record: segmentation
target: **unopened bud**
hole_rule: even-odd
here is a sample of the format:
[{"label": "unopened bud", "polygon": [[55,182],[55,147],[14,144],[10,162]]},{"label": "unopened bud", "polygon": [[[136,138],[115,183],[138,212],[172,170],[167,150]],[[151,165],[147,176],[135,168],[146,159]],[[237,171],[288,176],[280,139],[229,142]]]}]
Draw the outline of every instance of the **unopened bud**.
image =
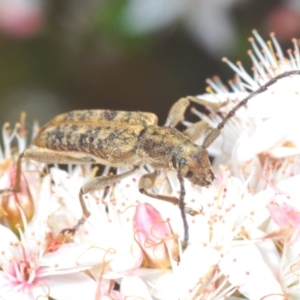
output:
[{"label": "unopened bud", "polygon": [[[34,204],[28,185],[25,175],[22,175],[20,184],[21,188],[21,192],[13,192],[4,196],[3,195],[2,206],[5,211],[7,215],[6,218],[12,230],[15,230],[17,223],[22,227],[23,225],[22,217],[20,212],[20,208],[22,209],[26,218],[27,222],[30,222],[34,214],[35,209],[34,208]],[[16,180],[16,171],[14,167],[10,167],[8,171],[9,177],[9,182],[7,186],[8,189],[14,189]]]},{"label": "unopened bud", "polygon": [[151,205],[146,203],[144,204],[139,204],[136,209],[134,220],[135,228],[135,233],[136,239],[142,249],[144,256],[144,263],[147,267],[160,268],[168,268],[170,265],[170,255],[177,260],[178,254],[178,246],[176,238],[173,233],[168,222],[168,221],[162,219],[161,214]]}]

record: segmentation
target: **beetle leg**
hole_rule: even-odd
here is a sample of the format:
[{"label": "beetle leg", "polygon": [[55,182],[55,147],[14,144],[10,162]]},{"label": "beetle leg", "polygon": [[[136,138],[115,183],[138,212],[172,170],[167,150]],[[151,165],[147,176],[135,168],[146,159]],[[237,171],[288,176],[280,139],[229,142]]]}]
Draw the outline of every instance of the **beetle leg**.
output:
[{"label": "beetle leg", "polygon": [[80,202],[81,204],[84,216],[87,218],[90,216],[90,213],[86,207],[84,203],[83,196],[84,194],[88,193],[105,188],[109,186],[118,182],[134,173],[139,167],[134,167],[134,168],[124,173],[115,175],[107,176],[96,177],[91,179],[82,186],[79,193]]},{"label": "beetle leg", "polygon": [[172,203],[172,204],[177,205],[179,204],[179,199],[175,197],[166,196],[152,193],[147,191],[149,189],[153,187],[156,179],[159,173],[158,171],[155,171],[152,173],[145,174],[140,178],[139,183],[139,191],[143,194],[147,195],[149,197],[156,199],[161,200]]},{"label": "beetle leg", "polygon": [[215,111],[219,111],[220,108],[228,104],[229,100],[228,100],[224,102],[214,103],[210,101],[206,100],[202,98],[200,98],[193,96],[187,96],[186,98],[191,101],[200,105],[211,108]]},{"label": "beetle leg", "polygon": [[[213,108],[214,110],[218,110],[223,106],[227,104],[227,102],[221,103],[212,103],[203,99],[198,98],[193,96],[188,96],[184,98],[180,98],[177,102],[174,103],[169,112],[168,115],[167,119],[165,123],[165,126],[171,127],[175,127],[182,119],[184,115],[186,108],[189,106],[190,102],[194,102],[205,106],[209,106]],[[193,138],[191,137],[193,141],[194,139]]]},{"label": "beetle leg", "polygon": [[186,217],[185,205],[184,200],[185,193],[184,182],[183,174],[182,170],[179,170],[177,175],[180,185],[180,195],[179,199],[175,197],[166,196],[152,193],[148,192],[147,189],[152,188],[158,175],[158,171],[154,171],[153,173],[143,175],[140,179],[139,182],[139,191],[143,194],[155,199],[166,201],[179,206],[184,225],[184,234],[183,249],[185,249],[187,245],[189,236],[188,235],[188,225]]},{"label": "beetle leg", "polygon": [[192,141],[196,141],[197,139],[201,137],[201,136],[206,130],[210,128],[210,126],[208,122],[204,120],[202,120],[200,121],[195,123],[188,127],[183,133],[189,137]]},{"label": "beetle leg", "polygon": [[182,119],[185,111],[189,104],[189,103],[188,99],[184,98],[180,98],[171,108],[168,114],[167,121],[166,119],[165,126],[170,127],[175,127]]},{"label": "beetle leg", "polygon": [[206,137],[202,145],[204,148],[208,148],[217,138],[221,133],[221,130],[217,128],[213,128]]},{"label": "beetle leg", "polygon": [[22,164],[22,160],[28,158],[26,159],[31,159],[47,164],[57,163],[58,164],[82,164],[91,163],[95,162],[89,158],[85,159],[74,158],[62,152],[51,150],[44,148],[37,148],[39,147],[31,149],[27,149],[19,155],[17,162],[16,171],[16,178],[14,186],[12,189],[4,189],[0,191],[0,193],[7,193],[5,192],[16,193],[21,192],[21,184]]},{"label": "beetle leg", "polygon": [[91,179],[82,186],[79,193],[79,199],[83,214],[83,216],[73,228],[67,228],[62,230],[60,234],[69,234],[74,235],[75,233],[85,221],[91,214],[87,208],[83,196],[84,194],[96,191],[107,187],[118,182],[134,173],[139,167],[134,167],[133,169],[121,174],[109,176],[100,177],[96,177]]}]

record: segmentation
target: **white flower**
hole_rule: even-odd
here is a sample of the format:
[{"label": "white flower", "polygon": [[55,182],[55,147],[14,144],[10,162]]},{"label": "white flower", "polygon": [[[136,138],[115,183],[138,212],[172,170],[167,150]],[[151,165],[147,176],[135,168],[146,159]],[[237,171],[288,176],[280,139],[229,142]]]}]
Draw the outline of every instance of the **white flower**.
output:
[{"label": "white flower", "polygon": [[[91,268],[94,257],[89,245],[79,244],[59,244],[54,249],[48,238],[49,236],[49,230],[46,225],[45,213],[40,212],[39,216],[28,225],[23,214],[24,232],[19,230],[20,239],[9,229],[0,224],[1,248],[0,264],[1,262],[0,281],[0,296],[4,299],[35,299],[39,297],[59,299],[82,299],[83,296],[92,299],[96,291],[96,282],[89,276],[82,271]],[[46,203],[49,199],[48,191],[50,182],[48,177],[44,184],[41,200],[44,209],[48,207]]]},{"label": "white flower", "polygon": [[[243,293],[239,286],[249,284],[244,277],[245,270],[242,265],[229,263],[229,256],[239,249],[258,252],[262,249],[268,248],[269,254],[279,258],[276,248],[272,241],[264,239],[265,233],[257,228],[265,228],[269,221],[269,214],[266,206],[273,197],[272,191],[264,191],[252,196],[247,189],[247,184],[243,184],[239,179],[231,176],[228,170],[221,168],[218,173],[214,182],[210,188],[202,189],[186,185],[187,193],[186,200],[187,206],[202,207],[201,213],[195,216],[188,216],[189,222],[190,244],[181,256],[179,265],[172,263],[172,272],[164,271],[155,282],[150,281],[154,287],[154,295],[160,299],[173,299],[177,294],[181,300],[194,298],[199,299],[218,299],[224,297],[228,297],[238,290]],[[269,261],[264,261],[258,255],[253,257],[252,265],[256,266],[264,264],[266,285],[261,288],[260,295],[267,295],[271,292],[276,293],[282,293],[281,287],[272,270]],[[249,279],[250,284],[254,285],[258,284],[257,278],[254,274],[253,279]],[[253,293],[250,299],[258,299]],[[261,269],[253,267],[258,274]],[[237,283],[235,277],[242,279]]]},{"label": "white flower", "polygon": [[[215,157],[214,164],[229,163],[232,174],[244,179],[254,172],[253,180],[250,185],[255,191],[267,187],[258,182],[268,178],[268,171],[273,167],[275,174],[278,167],[287,168],[289,164],[291,156],[300,155],[300,141],[298,131],[300,121],[298,117],[300,76],[294,75],[279,80],[262,93],[249,100],[246,107],[240,108],[224,127],[220,136],[208,149],[209,153]],[[255,30],[253,32],[255,39],[249,38],[253,48],[249,53],[253,63],[253,77],[247,73],[239,61],[236,66],[228,60],[224,59],[237,74],[235,80],[229,82],[233,92],[229,92],[218,78],[208,81],[211,93],[198,96],[209,103],[221,105],[218,115],[211,109],[211,116],[192,110],[203,119],[209,122],[212,127],[216,127],[222,120],[221,115],[224,116],[240,101],[278,74],[288,71],[300,69],[300,58],[298,45],[296,39],[293,39],[294,50],[287,51],[289,57],[285,57],[274,35],[270,34],[272,42],[265,43]],[[259,47],[263,49],[261,53],[258,49]],[[297,164],[293,163],[293,170]],[[282,158],[288,158],[278,162]],[[288,171],[285,176],[289,176]]]},{"label": "white flower", "polygon": [[[19,193],[8,192],[7,188],[13,189],[14,185],[10,179],[15,177],[14,164],[18,156],[26,147],[25,115],[23,113],[20,121],[11,132],[8,123],[4,125],[2,132],[4,151],[0,148],[0,164],[1,168],[0,179],[1,201],[5,217],[0,226],[1,243],[0,248],[0,299],[35,299],[39,297],[58,299],[82,299],[82,291],[87,289],[84,295],[92,300],[96,294],[97,282],[93,277],[81,271],[90,269],[101,261],[101,251],[86,244],[66,243],[66,238],[50,230],[48,221],[54,197],[51,193],[51,183],[49,175],[44,177],[41,184],[40,172],[43,168],[43,164],[39,164],[35,162],[23,162],[21,182],[26,179],[26,183],[31,191],[23,190]],[[34,216],[30,223],[22,208],[28,197],[32,199],[31,211]],[[14,210],[7,209],[5,202],[7,197],[15,198]],[[12,150],[12,142],[17,138],[17,153]],[[11,202],[8,208],[13,207]],[[13,217],[18,213],[18,218]],[[14,223],[9,222],[14,218]],[[18,221],[18,225],[14,224]]]},{"label": "white flower", "polygon": [[[300,76],[294,75],[280,80],[276,83],[270,86],[268,90],[256,96],[247,103],[247,107],[239,109],[231,120],[226,125],[222,131],[222,137],[219,138],[219,143],[213,145],[209,151],[215,151],[211,154],[228,154],[228,149],[240,139],[241,134],[247,135],[251,135],[250,143],[247,139],[248,145],[253,142],[249,150],[245,145],[240,152],[246,151],[239,160],[245,160],[252,158],[256,154],[263,151],[267,151],[285,140],[293,142],[297,149],[300,143],[296,130],[298,119],[294,117],[297,112],[299,96],[299,88]],[[254,91],[273,77],[286,71],[296,70],[300,70],[300,57],[297,42],[294,38],[294,50],[288,51],[289,58],[284,57],[283,53],[276,40],[274,35],[270,35],[275,46],[270,46],[263,41],[256,31],[253,31],[255,37],[259,44],[259,46],[252,37],[250,40],[255,53],[249,50],[249,54],[254,64],[254,77],[250,76],[243,68],[239,61],[236,66],[226,59],[224,59],[229,65],[238,75],[234,82],[230,80],[230,85],[233,91],[229,92],[219,79],[212,80],[208,80],[210,87],[214,92],[209,94],[200,95],[199,97],[213,104],[224,104],[219,111],[224,115],[241,100],[247,96],[250,92]],[[222,119],[219,115],[213,114],[212,118],[207,118],[204,114],[197,112],[198,115],[209,122],[214,128]],[[285,156],[299,154],[299,152],[287,152]],[[231,142],[228,146],[219,147],[224,142],[228,143]],[[263,51],[259,52],[258,47],[262,47]],[[275,55],[273,48],[275,48],[278,58]],[[279,132],[275,136],[274,132]]]},{"label": "white flower", "polygon": [[[119,272],[134,268],[139,267],[142,262],[141,252],[135,248],[139,249],[135,231],[133,224],[133,219],[136,213],[136,208],[140,203],[149,202],[149,198],[138,192],[138,179],[145,172],[139,169],[134,176],[126,178],[109,189],[105,197],[103,191],[99,191],[85,195],[85,201],[91,214],[84,224],[76,233],[74,240],[78,242],[85,242],[102,249],[112,249],[111,255],[107,252],[104,260],[109,261],[113,271]],[[87,167],[84,176],[80,168],[76,167],[72,172],[71,175],[64,171],[54,168],[50,170],[55,184],[53,188],[54,203],[51,204],[51,211],[54,212],[49,219],[49,223],[54,232],[58,232],[65,228],[72,228],[77,222],[82,215],[81,207],[78,198],[79,190],[84,181],[88,180],[91,175]],[[181,221],[179,214],[177,219],[178,208],[174,206],[172,211],[176,211],[176,218],[175,222]],[[126,167],[122,167],[117,171],[121,173],[129,169]],[[168,209],[169,216],[170,214],[170,207],[169,203],[164,203]],[[160,207],[156,200],[153,200],[158,207]],[[59,199],[63,200],[63,204],[60,200]]]},{"label": "white flower", "polygon": [[[40,173],[42,169],[42,165],[35,162],[28,163],[24,162],[22,164],[22,171],[20,181],[21,191],[17,193],[7,192],[15,188],[15,184],[17,180],[17,175],[15,162],[17,161],[18,155],[26,149],[26,142],[25,113],[21,113],[20,122],[16,124],[12,131],[9,124],[6,122],[2,128],[2,138],[4,147],[3,151],[0,146],[0,189],[2,197],[1,202],[1,215],[5,216],[2,218],[1,223],[11,227],[13,231],[16,224],[22,224],[22,220],[19,208],[20,206],[26,217],[27,221],[30,221],[34,214],[40,189]],[[11,146],[16,139],[17,141],[17,151]],[[33,132],[35,132],[35,124]]]}]

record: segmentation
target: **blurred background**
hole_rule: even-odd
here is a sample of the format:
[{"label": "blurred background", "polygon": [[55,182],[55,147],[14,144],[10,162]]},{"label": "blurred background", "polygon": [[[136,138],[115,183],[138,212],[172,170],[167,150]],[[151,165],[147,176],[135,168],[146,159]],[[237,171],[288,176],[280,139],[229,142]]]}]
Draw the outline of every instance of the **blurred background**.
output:
[{"label": "blurred background", "polygon": [[233,72],[221,62],[221,57],[226,56],[232,61],[241,60],[246,68],[251,66],[246,51],[250,47],[247,39],[251,34],[251,29],[256,28],[263,37],[267,38],[270,32],[274,31],[283,48],[291,47],[291,37],[300,37],[300,0],[122,0],[0,0],[0,119],[2,124],[7,121],[14,123],[19,119],[20,111],[27,111],[27,124],[37,119],[41,125],[57,114],[74,109],[103,108],[111,109],[155,112],[163,125],[170,106],[182,96],[205,93],[205,78],[219,75],[224,82],[233,77]]}]

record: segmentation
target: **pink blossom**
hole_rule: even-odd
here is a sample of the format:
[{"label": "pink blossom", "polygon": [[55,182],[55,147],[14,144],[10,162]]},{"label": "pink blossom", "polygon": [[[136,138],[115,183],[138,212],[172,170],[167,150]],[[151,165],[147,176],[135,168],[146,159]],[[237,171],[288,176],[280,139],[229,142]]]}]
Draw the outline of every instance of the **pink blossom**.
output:
[{"label": "pink blossom", "polygon": [[295,206],[291,206],[287,203],[279,204],[273,202],[269,204],[268,208],[270,212],[271,216],[271,217],[276,223],[282,227],[287,228],[296,228],[300,223],[300,211],[296,210]]},{"label": "pink blossom", "polygon": [[[17,224],[22,224],[22,219],[19,207],[22,209],[25,215],[27,222],[31,220],[34,214],[34,203],[29,187],[30,184],[32,188],[39,188],[39,182],[33,178],[30,174],[26,174],[22,173],[20,185],[21,187],[21,192],[15,193],[10,193],[7,195],[3,196],[2,203],[3,208],[7,214],[6,218],[12,229],[14,231]],[[16,170],[14,166],[10,165],[7,171],[7,183],[6,188],[10,189],[14,189],[16,180]]]},{"label": "pink blossom", "polygon": [[293,205],[283,202],[284,203],[274,202],[269,203],[268,207],[270,215],[274,222],[278,224],[282,228],[275,232],[270,235],[275,236],[283,237],[285,241],[289,241],[290,244],[300,240],[300,233],[299,229],[300,219],[300,210],[296,207],[295,203],[290,203]]},{"label": "pink blossom", "polygon": [[159,268],[166,268],[170,266],[170,253],[172,253],[172,257],[178,257],[178,246],[173,233],[167,220],[163,220],[159,212],[151,205],[147,203],[140,203],[136,209],[136,213],[134,218],[134,222],[136,238],[143,252],[144,256],[144,261],[147,267],[148,266]]},{"label": "pink blossom", "polygon": [[33,35],[40,31],[42,27],[43,23],[43,15],[42,8],[39,2],[28,0],[5,0],[1,1],[0,8],[0,29],[5,33],[9,35],[21,37],[25,37]]},{"label": "pink blossom", "polygon": [[300,29],[300,18],[299,5],[295,4],[296,5],[291,5],[291,3],[285,3],[285,5],[278,6],[269,12],[265,19],[264,25],[266,32],[275,31],[277,36],[280,41],[289,41],[291,37],[298,36]]}]

